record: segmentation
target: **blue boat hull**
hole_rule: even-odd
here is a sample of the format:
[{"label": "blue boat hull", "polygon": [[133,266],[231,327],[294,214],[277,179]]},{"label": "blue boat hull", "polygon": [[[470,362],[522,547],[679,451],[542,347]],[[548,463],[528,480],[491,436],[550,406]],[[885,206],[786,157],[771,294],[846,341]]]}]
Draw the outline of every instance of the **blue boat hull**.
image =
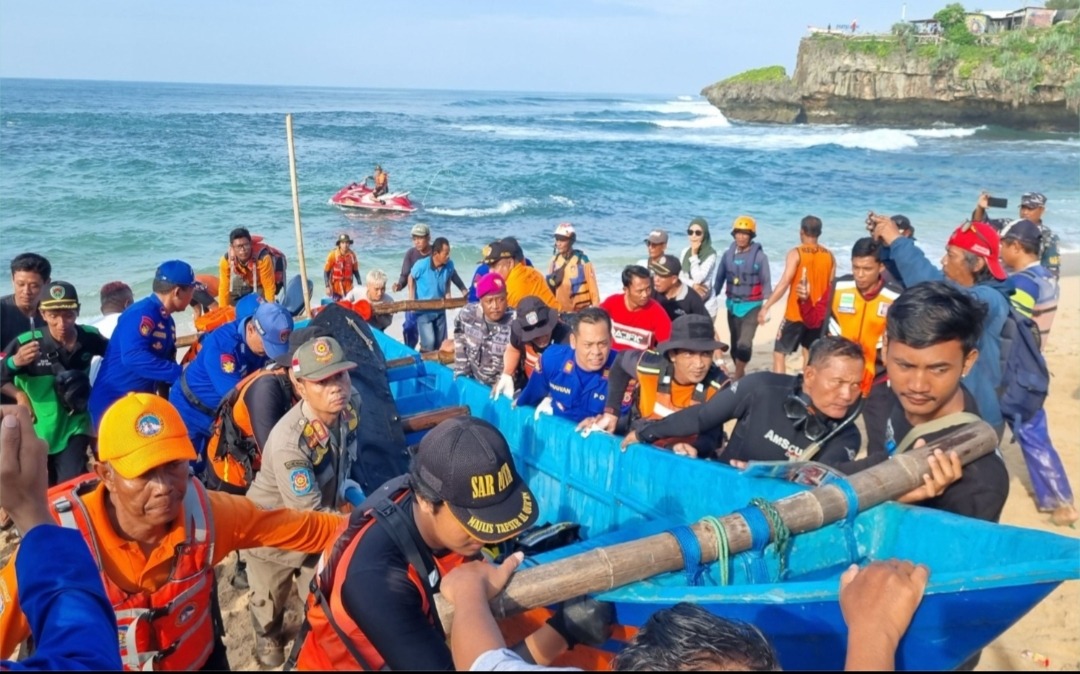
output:
[{"label": "blue boat hull", "polygon": [[[982,522],[937,511],[887,503],[859,515],[852,527],[836,524],[793,538],[783,582],[776,582],[780,562],[771,553],[764,558],[771,578],[754,577],[751,553],[736,555],[730,562],[731,585],[719,587],[716,564],[710,565],[703,585],[691,586],[684,573],[671,573],[598,595],[616,604],[619,623],[638,627],[655,611],[684,600],[700,604],[716,614],[752,622],[772,640],[784,669],[843,669],[847,633],[838,604],[839,576],[850,564],[897,557],[927,565],[932,570],[927,593],[897,654],[897,666],[904,669],[953,669],[991,642],[1064,581],[1080,577],[1080,541],[1043,532]],[[598,546],[637,538],[711,515],[723,515],[747,504],[752,497],[779,499],[802,488],[779,480],[751,478],[720,464],[690,459],[641,445],[620,452],[617,439],[600,433],[582,439],[567,421],[546,416],[534,422],[532,409],[513,409],[507,400],[490,401],[488,388],[464,377],[455,381],[447,367],[417,361],[414,365],[390,371],[391,388],[402,415],[448,405],[468,404],[473,414],[494,423],[506,436],[521,472],[541,503],[541,522],[573,521],[581,524],[584,542],[536,557],[542,563]],[[387,359],[417,355],[412,350],[374,330]]]}]

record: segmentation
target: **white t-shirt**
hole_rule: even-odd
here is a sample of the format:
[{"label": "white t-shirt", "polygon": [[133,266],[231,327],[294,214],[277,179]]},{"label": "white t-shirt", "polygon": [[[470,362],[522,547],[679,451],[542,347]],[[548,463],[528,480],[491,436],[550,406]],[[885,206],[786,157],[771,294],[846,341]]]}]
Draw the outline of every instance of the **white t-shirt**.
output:
[{"label": "white t-shirt", "polygon": [[470,666],[470,671],[558,671],[579,672],[584,670],[576,668],[551,667],[527,663],[519,656],[511,650],[504,648],[485,652]]},{"label": "white t-shirt", "polygon": [[[102,336],[110,339],[117,325],[121,312],[117,312],[103,316],[89,324],[91,326],[97,329]],[[93,356],[91,363],[89,377],[92,386],[95,381],[102,361],[101,356]]]}]

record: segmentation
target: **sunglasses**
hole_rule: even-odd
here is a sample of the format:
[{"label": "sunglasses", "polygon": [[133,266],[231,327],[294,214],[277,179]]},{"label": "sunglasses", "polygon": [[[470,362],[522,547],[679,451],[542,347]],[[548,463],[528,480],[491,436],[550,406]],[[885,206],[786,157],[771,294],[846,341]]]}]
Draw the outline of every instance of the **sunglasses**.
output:
[{"label": "sunglasses", "polygon": [[695,229],[687,229],[687,236],[703,236],[704,232],[703,230]]},{"label": "sunglasses", "polygon": [[818,415],[807,402],[801,393],[791,393],[784,402],[784,412],[787,418],[792,421],[796,430],[801,430],[810,441],[817,442],[830,432],[832,424]]},{"label": "sunglasses", "polygon": [[967,221],[962,225],[961,230],[963,232],[971,232],[975,234],[979,240],[981,240],[986,245],[987,249],[992,251],[995,246],[975,227],[973,222]]}]

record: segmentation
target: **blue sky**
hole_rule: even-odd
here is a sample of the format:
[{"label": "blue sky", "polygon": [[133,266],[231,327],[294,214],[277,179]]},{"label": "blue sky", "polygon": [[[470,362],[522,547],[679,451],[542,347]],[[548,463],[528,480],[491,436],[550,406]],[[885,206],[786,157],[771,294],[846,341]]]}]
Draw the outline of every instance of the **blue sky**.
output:
[{"label": "blue sky", "polygon": [[[748,68],[779,64],[793,70],[798,43],[808,25],[847,24],[858,18],[861,30],[885,30],[900,18],[903,2],[820,0],[816,1],[624,0],[393,0],[380,4],[337,0],[0,0],[0,77],[16,77],[368,87],[679,94],[696,93],[701,87]],[[907,2],[907,18],[927,18],[946,0]]]}]

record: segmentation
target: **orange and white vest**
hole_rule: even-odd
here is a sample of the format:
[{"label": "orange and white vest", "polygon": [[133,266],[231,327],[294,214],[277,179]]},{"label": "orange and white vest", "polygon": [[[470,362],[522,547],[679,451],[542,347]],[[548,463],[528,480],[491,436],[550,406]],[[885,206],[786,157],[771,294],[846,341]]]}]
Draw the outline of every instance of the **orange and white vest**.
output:
[{"label": "orange and white vest", "polygon": [[[650,420],[661,419],[685,408],[707,402],[713,395],[727,386],[729,381],[725,373],[715,365],[711,366],[704,379],[693,387],[676,384],[673,378],[674,367],[668,360],[655,351],[646,351],[638,361],[636,377],[638,385],[636,389],[636,401],[632,413],[632,418]],[[669,447],[682,442],[693,442],[697,436],[689,437],[666,438],[655,443],[658,446]]]},{"label": "orange and white vest", "polygon": [[216,641],[212,613],[212,593],[216,582],[212,564],[214,535],[212,517],[206,492],[199,480],[190,480],[183,502],[184,543],[178,546],[168,581],[154,592],[126,592],[104,573],[98,540],[82,496],[98,486],[97,478],[84,475],[52,488],[49,494],[50,505],[54,516],[62,526],[80,531],[97,563],[108,598],[115,611],[118,628],[120,654],[126,671],[191,671],[200,669],[211,655]]}]

